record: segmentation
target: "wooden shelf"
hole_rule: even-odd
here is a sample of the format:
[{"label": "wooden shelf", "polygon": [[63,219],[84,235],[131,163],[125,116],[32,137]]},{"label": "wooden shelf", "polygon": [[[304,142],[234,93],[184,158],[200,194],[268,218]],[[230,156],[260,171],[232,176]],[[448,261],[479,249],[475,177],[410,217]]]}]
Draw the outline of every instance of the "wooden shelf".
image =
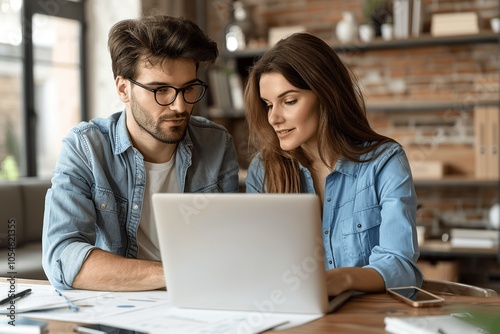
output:
[{"label": "wooden shelf", "polygon": [[448,178],[432,180],[414,180],[415,187],[456,187],[454,186],[463,187],[500,187],[500,180],[483,180],[467,178]]},{"label": "wooden shelf", "polygon": [[[469,35],[447,36],[434,37],[428,34],[422,35],[421,37],[387,41],[377,38],[369,43],[362,43],[360,42],[348,44],[339,44],[332,41],[329,43],[336,52],[349,52],[358,51],[360,52],[372,50],[393,49],[401,49],[421,47],[432,46],[447,46],[465,44],[496,43],[500,43],[500,35],[491,31],[484,31],[477,34]],[[243,50],[232,52],[225,51],[221,52],[221,57],[226,58],[253,58],[261,56],[268,48],[262,47]]]},{"label": "wooden shelf", "polygon": [[421,111],[455,110],[472,110],[478,106],[499,106],[500,102],[498,100],[484,101],[475,101],[472,103],[466,103],[454,101],[432,100],[426,102],[409,100],[383,101],[376,101],[376,100],[371,103],[367,101],[367,112],[398,112]]},{"label": "wooden shelf", "polygon": [[491,31],[484,31],[477,34],[469,35],[446,36],[434,37],[429,34],[425,34],[417,38],[411,38],[387,41],[378,38],[369,43],[339,44],[332,45],[332,48],[338,52],[366,51],[369,50],[396,49],[435,46],[445,46],[465,44],[491,43],[495,43],[499,42],[499,35]]},{"label": "wooden shelf", "polygon": [[439,257],[472,257],[477,258],[481,257],[488,258],[495,258],[499,256],[498,249],[497,247],[493,248],[459,248],[451,247],[450,242],[445,242],[438,240],[426,240],[420,247],[420,251],[421,257],[430,257],[434,256]]}]

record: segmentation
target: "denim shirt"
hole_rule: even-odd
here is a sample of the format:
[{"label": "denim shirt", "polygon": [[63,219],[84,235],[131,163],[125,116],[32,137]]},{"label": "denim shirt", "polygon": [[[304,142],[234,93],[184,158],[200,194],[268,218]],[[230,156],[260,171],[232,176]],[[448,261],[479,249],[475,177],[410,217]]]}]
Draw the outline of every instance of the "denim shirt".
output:
[{"label": "denim shirt", "polygon": [[[92,249],[99,248],[128,258],[138,258],[137,232],[140,219],[146,181],[146,175],[143,156],[132,144],[126,126],[126,115],[124,111],[103,119],[97,119],[77,125],[63,141],[62,148],[55,168],[51,187],[46,196],[43,232],[43,267],[51,283],[58,288],[70,288],[84,261]],[[178,178],[178,187],[180,192],[238,192],[238,164],[233,139],[224,128],[201,117],[191,116],[186,135],[178,145],[175,155],[175,168]]]},{"label": "denim shirt", "polygon": [[[358,267],[373,268],[381,274],[387,287],[414,285],[420,286],[422,282],[422,275],[416,264],[419,254],[416,233],[416,197],[409,164],[403,148],[398,143],[389,143],[381,146],[378,150],[366,154],[362,159],[375,156],[373,160],[362,163],[340,160],[335,167],[334,171],[327,176],[323,201],[322,230],[326,270],[342,267]],[[246,192],[261,192],[264,174],[263,165],[258,154],[250,164],[246,181]],[[307,168],[300,166],[303,192],[315,193],[312,176]]]}]

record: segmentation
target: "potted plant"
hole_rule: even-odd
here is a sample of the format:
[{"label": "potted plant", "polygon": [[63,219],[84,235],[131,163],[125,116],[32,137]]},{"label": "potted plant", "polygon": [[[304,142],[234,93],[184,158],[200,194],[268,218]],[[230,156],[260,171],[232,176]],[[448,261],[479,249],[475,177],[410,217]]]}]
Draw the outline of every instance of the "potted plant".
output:
[{"label": "potted plant", "polygon": [[381,36],[381,28],[382,24],[386,21],[387,17],[390,16],[390,8],[391,8],[389,0],[364,0],[363,10],[364,22],[359,28],[360,39],[364,42],[368,42],[376,36]]}]

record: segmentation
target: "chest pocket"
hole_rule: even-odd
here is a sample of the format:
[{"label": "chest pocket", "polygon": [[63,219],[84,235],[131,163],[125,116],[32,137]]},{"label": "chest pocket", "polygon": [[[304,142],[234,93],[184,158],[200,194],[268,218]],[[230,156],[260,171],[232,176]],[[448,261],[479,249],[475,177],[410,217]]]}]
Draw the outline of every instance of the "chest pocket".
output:
[{"label": "chest pocket", "polygon": [[127,215],[127,199],[117,196],[112,191],[96,188],[94,191],[94,203],[96,210],[97,217],[96,228],[96,246],[102,247],[111,251],[122,246],[122,241],[125,234],[125,226]]},{"label": "chest pocket", "polygon": [[345,260],[347,260],[351,266],[362,266],[368,264],[368,259],[371,253],[372,248],[379,244],[379,230],[381,222],[380,207],[377,205],[354,213],[351,217],[341,222],[342,243],[343,251],[346,257]]}]

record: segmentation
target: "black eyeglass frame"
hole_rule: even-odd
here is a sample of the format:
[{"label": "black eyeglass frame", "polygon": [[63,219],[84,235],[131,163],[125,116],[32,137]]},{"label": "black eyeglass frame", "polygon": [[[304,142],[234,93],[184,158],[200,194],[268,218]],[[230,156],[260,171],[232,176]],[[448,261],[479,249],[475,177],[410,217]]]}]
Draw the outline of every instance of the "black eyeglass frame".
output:
[{"label": "black eyeglass frame", "polygon": [[[178,88],[168,85],[164,85],[157,88],[151,88],[144,85],[130,78],[126,80],[128,80],[134,84],[153,93],[154,95],[155,101],[158,105],[162,106],[166,106],[170,105],[175,102],[179,92],[182,92],[182,96],[184,101],[189,104],[194,104],[200,101],[205,95],[208,88],[208,84],[198,79],[184,87]],[[194,85],[200,85],[204,87],[203,91],[199,98],[194,102],[188,102],[185,98],[184,93],[187,89]],[[171,102],[167,104],[163,104],[158,102],[157,95],[157,91],[161,90],[167,88],[171,88],[175,90],[175,94]]]}]

